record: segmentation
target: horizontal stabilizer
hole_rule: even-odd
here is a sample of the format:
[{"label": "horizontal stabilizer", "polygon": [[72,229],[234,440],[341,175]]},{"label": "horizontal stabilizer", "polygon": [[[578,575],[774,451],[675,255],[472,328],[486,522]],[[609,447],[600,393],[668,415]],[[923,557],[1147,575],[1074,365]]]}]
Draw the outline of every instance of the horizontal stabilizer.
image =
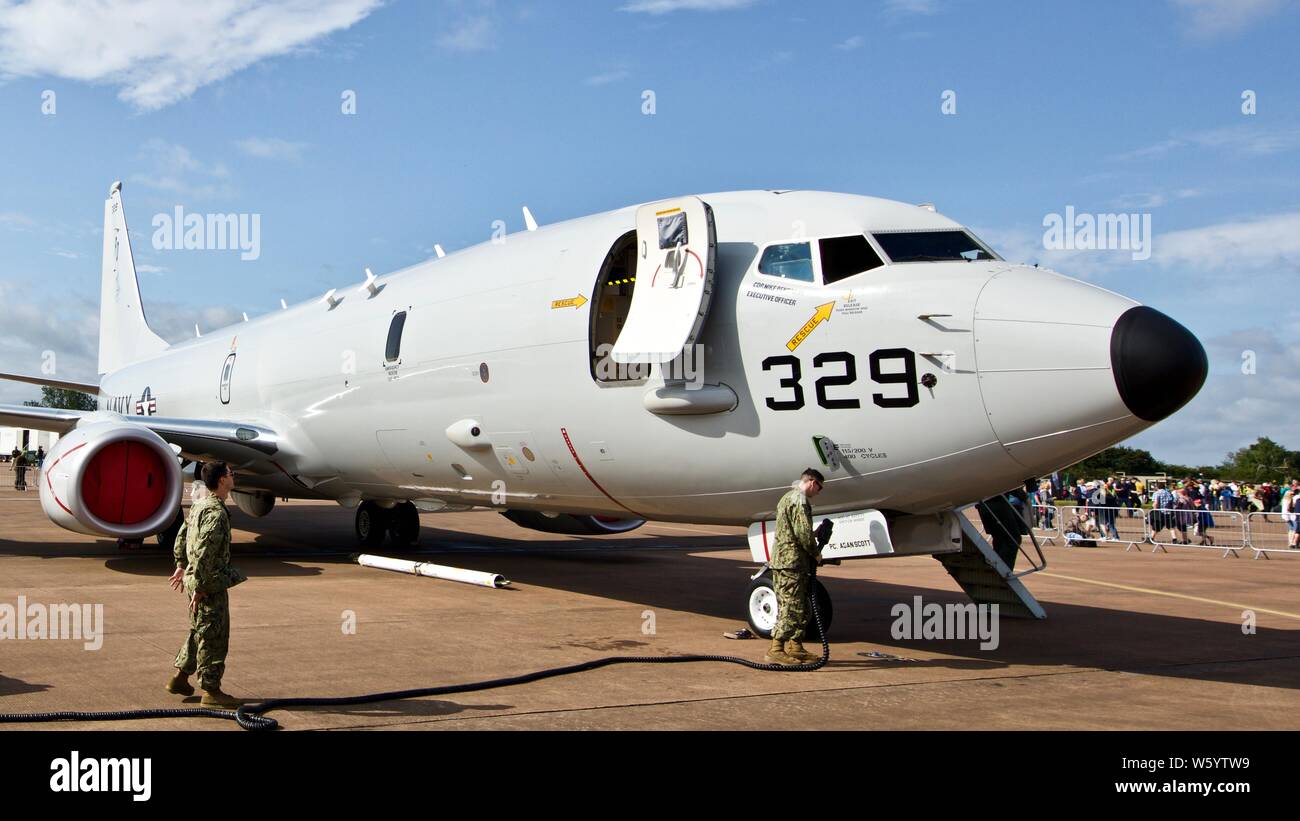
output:
[{"label": "horizontal stabilizer", "polygon": [[52,379],[42,376],[34,376],[6,373],[0,373],[0,379],[5,380],[80,392],[93,396],[99,396],[99,385],[95,384]]},{"label": "horizontal stabilizer", "polygon": [[73,429],[84,414],[78,411],[28,406],[0,405],[0,426],[49,431],[64,435]]}]

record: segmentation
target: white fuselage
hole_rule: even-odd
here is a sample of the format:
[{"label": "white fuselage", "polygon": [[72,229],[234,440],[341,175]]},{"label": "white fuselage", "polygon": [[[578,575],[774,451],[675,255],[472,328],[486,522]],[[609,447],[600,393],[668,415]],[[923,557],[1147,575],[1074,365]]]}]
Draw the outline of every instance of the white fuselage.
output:
[{"label": "white fuselage", "polygon": [[[895,229],[954,228],[957,223],[923,208],[873,198],[811,192],[702,194],[717,222],[715,287],[694,362],[705,385],[727,385],[738,397],[734,410],[696,415],[663,415],[647,411],[644,395],[665,383],[657,365],[650,380],[602,384],[593,379],[589,348],[593,303],[555,308],[557,300],[589,298],[610,246],[634,227],[634,207],[519,233],[382,277],[378,294],[340,287],[338,305],[308,302],[173,346],[164,353],[104,376],[100,408],[261,424],[280,432],[277,472],[240,475],[240,487],[263,487],[280,496],[479,505],[712,523],[747,523],[768,517],[780,495],[809,464],[828,474],[817,508],[828,512],[866,508],[922,513],[983,498],[1091,454],[1150,425],[1128,412],[1116,389],[1110,362],[1110,328],[1135,302],[1055,273],[1000,261],[888,264],[827,286],[758,274],[759,254],[768,243]],[[444,432],[460,420],[475,420],[491,447],[462,447]],[[390,322],[397,311],[407,311],[398,363],[384,361]],[[841,455],[839,469],[821,464],[813,437],[829,437]],[[833,312],[791,350],[789,343],[822,305],[834,302]],[[933,388],[889,380],[906,365],[911,352],[917,380],[933,374]],[[232,352],[236,356],[224,390],[222,372]],[[915,405],[888,406],[912,391]]]}]

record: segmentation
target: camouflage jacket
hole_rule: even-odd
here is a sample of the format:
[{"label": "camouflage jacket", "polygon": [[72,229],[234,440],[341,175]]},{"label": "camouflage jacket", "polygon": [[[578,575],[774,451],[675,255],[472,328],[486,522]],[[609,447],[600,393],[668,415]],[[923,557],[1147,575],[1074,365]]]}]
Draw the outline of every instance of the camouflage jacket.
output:
[{"label": "camouflage jacket", "polygon": [[770,568],[777,569],[807,571],[818,551],[812,525],[811,507],[804,494],[797,487],[784,495],[777,506],[776,529],[775,541],[771,553]]},{"label": "camouflage jacket", "polygon": [[182,510],[182,522],[173,543],[173,556],[175,565],[184,568],[188,565],[187,550],[187,536],[190,523],[189,518],[199,506],[195,502],[188,511]]},{"label": "camouflage jacket", "polygon": [[192,507],[186,522],[185,534],[186,564],[184,583],[187,592],[217,593],[226,590],[235,582],[230,571],[230,550],[231,532],[229,514],[222,500],[214,495],[201,500]]}]

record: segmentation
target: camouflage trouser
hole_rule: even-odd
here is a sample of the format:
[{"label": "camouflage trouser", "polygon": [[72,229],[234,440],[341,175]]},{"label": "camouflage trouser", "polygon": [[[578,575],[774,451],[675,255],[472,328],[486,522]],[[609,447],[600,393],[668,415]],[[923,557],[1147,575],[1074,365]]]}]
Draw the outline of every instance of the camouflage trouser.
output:
[{"label": "camouflage trouser", "polygon": [[197,673],[201,689],[209,690],[218,689],[224,673],[230,630],[228,592],[222,591],[214,594],[206,594],[191,614],[191,628],[186,641],[176,656],[174,666],[186,674]]},{"label": "camouflage trouser", "polygon": [[783,641],[800,640],[805,636],[805,627],[809,619],[808,600],[810,575],[805,572],[790,570],[774,570],[772,572],[773,587],[777,598],[778,620],[773,632],[773,638]]}]

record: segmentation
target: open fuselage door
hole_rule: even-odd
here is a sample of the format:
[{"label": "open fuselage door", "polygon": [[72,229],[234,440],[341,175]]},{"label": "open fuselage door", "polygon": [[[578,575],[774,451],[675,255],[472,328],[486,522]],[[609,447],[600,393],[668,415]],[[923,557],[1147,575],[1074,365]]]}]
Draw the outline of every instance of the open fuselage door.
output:
[{"label": "open fuselage door", "polygon": [[716,239],[712,212],[709,206],[697,197],[683,197],[640,206],[636,213],[636,277],[629,314],[610,353],[616,363],[663,363],[675,359],[686,346],[695,342],[708,310],[713,286]]}]

